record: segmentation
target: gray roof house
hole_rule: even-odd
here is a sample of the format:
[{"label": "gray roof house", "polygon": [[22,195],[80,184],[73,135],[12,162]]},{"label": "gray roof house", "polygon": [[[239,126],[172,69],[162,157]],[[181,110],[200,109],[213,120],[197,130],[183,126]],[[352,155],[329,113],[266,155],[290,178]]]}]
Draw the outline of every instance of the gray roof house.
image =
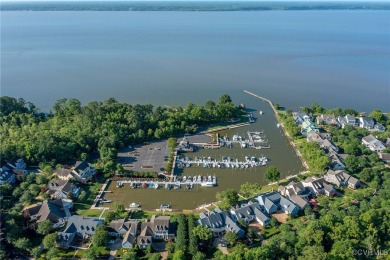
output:
[{"label": "gray roof house", "polygon": [[[152,228],[152,224],[149,222],[143,222],[141,225],[141,231],[138,237],[137,238],[137,243],[141,249],[146,247],[152,244],[153,233]],[[127,243],[125,240],[125,243],[129,244],[128,240]]]},{"label": "gray roof house", "polygon": [[322,143],[321,145],[320,143],[320,147],[329,151],[333,150],[333,151],[337,153],[339,150],[339,149],[331,140],[325,139]]},{"label": "gray roof house", "polygon": [[275,213],[278,210],[283,210],[286,214],[293,215],[293,216],[298,214],[299,210],[299,208],[290,200],[281,195],[280,193],[276,192],[269,192],[261,194],[257,197],[256,198],[260,205],[264,207],[265,211],[269,214]]},{"label": "gray roof house", "polygon": [[30,219],[30,221],[38,223],[42,222],[46,220],[50,220],[53,224],[53,228],[59,227],[64,225],[67,220],[71,215],[69,210],[72,206],[72,203],[70,201],[59,199],[55,200],[46,200],[42,202],[42,204],[29,207],[24,210],[24,216]]},{"label": "gray roof house", "polygon": [[112,236],[116,236],[117,237],[127,235],[125,234],[129,232],[134,235],[138,235],[141,223],[137,220],[136,219],[132,219],[124,218],[125,219],[120,219],[111,221],[109,224],[107,229],[109,234]]},{"label": "gray roof house", "polygon": [[13,172],[8,165],[6,165],[1,168],[0,169],[0,186],[2,183],[15,184],[16,182],[16,176]]},{"label": "gray roof house", "polygon": [[85,161],[77,161],[74,166],[70,169],[66,168],[62,168],[58,170],[57,175],[60,179],[64,180],[68,180],[72,178],[73,178],[81,182],[85,183],[96,173],[96,169],[90,164]]},{"label": "gray roof house", "polygon": [[82,182],[86,182],[96,173],[96,169],[90,164],[85,161],[77,161],[72,172],[74,174],[75,178]]},{"label": "gray roof house", "polygon": [[382,132],[384,132],[386,129],[382,124],[378,123],[377,122],[374,126],[375,131]]},{"label": "gray roof house", "polygon": [[308,187],[311,192],[312,196],[315,197],[322,194],[325,195],[330,196],[334,194],[335,192],[333,186],[327,183],[324,178],[309,177],[302,181],[303,186]]},{"label": "gray roof house", "polygon": [[385,149],[386,148],[384,144],[372,135],[371,134],[362,138],[362,144],[369,148],[370,150],[375,152],[379,152]]},{"label": "gray roof house", "polygon": [[71,196],[77,198],[82,190],[74,184],[68,180],[52,180],[48,182],[48,186],[49,190],[47,192],[52,198],[61,199],[65,199],[70,197],[68,196]]},{"label": "gray roof house", "polygon": [[77,215],[72,215],[74,216],[69,217],[66,228],[61,232],[58,233],[58,241],[60,246],[64,248],[68,248],[73,241],[75,237],[87,238],[91,238],[96,230],[97,227],[103,224],[103,221],[96,218],[89,218]]},{"label": "gray roof house", "polygon": [[360,117],[359,120],[359,126],[363,128],[369,129],[373,129],[375,124],[375,122],[373,118],[367,117]]},{"label": "gray roof house", "polygon": [[228,212],[224,211],[222,211],[217,207],[213,211],[206,214],[205,213],[201,213],[200,215],[200,219],[198,220],[198,224],[201,225],[205,226],[211,229],[216,237],[219,236],[223,235],[227,232],[231,231],[236,233],[238,237],[242,238],[245,234],[244,230],[241,229],[236,223],[233,219],[233,218]]},{"label": "gray roof house", "polygon": [[292,115],[293,119],[295,120],[296,124],[301,125],[304,121],[308,120],[309,122],[311,119],[311,117],[307,114],[303,112],[293,112]]},{"label": "gray roof house", "polygon": [[244,222],[249,223],[255,221],[256,221],[263,226],[267,226],[270,222],[270,218],[263,212],[259,203],[257,202],[253,203],[251,202],[249,203],[241,206],[237,208],[232,208],[230,212],[235,217],[237,221],[246,221]]},{"label": "gray roof house", "polygon": [[347,114],[346,116],[342,117],[341,116],[337,117],[337,120],[340,126],[343,128],[348,125],[352,126],[356,126],[356,119],[354,115]]},{"label": "gray roof house", "polygon": [[131,232],[127,232],[124,237],[122,241],[122,247],[125,248],[133,248],[133,247],[137,242],[137,237],[133,234]]},{"label": "gray roof house", "polygon": [[317,124],[320,125],[325,125],[338,126],[339,124],[334,114],[322,114],[316,118]]},{"label": "gray roof house", "polygon": [[290,182],[286,187],[282,186],[279,186],[278,191],[281,195],[287,197],[302,210],[306,207],[309,206],[308,200],[311,193],[310,192],[308,188],[305,188],[301,182],[297,183],[293,182]]},{"label": "gray roof house", "polygon": [[16,157],[12,159],[6,164],[12,169],[17,170],[25,170],[27,167],[26,163],[24,162],[23,158],[16,158]]},{"label": "gray roof house", "polygon": [[343,186],[347,186],[354,189],[359,187],[360,185],[360,181],[354,177],[350,175],[344,171],[339,170],[335,171],[331,170],[328,170],[327,174],[324,175],[324,179],[328,182],[333,184],[339,187]]},{"label": "gray roof house", "polygon": [[[141,232],[137,238],[137,242],[140,248],[144,248],[151,244],[152,244],[153,239],[162,239],[167,240],[175,237],[175,228],[174,224],[170,222],[170,216],[159,216],[153,215],[149,222],[142,222],[140,227]],[[131,241],[131,237],[129,235],[125,236],[123,243],[129,244],[129,238]],[[129,233],[135,236],[136,234],[130,232],[125,233]],[[124,241],[126,237],[127,241]]]},{"label": "gray roof house", "polygon": [[344,166],[343,160],[336,152],[332,151],[331,150],[328,154],[329,158],[331,159],[332,169],[333,170],[344,170],[345,168],[345,164]]}]

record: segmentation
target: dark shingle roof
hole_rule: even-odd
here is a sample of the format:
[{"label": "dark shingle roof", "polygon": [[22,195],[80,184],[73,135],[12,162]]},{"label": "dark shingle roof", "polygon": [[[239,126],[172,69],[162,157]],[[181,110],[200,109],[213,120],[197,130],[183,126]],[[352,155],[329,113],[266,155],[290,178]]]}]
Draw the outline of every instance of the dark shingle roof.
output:
[{"label": "dark shingle roof", "polygon": [[75,165],[74,171],[75,170],[77,172],[85,170],[87,167],[88,169],[88,163],[85,161],[77,161]]}]

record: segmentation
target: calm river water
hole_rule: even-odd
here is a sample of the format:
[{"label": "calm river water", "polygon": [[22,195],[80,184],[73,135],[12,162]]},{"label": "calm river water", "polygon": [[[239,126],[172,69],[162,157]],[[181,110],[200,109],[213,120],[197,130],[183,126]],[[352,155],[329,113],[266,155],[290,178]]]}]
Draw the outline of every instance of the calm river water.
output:
[{"label": "calm river water", "polygon": [[208,98],[214,99],[225,93],[231,93],[238,89],[244,88],[267,97],[277,103],[293,108],[317,102],[327,106],[353,107],[364,112],[377,107],[383,110],[389,110],[390,83],[390,11],[282,11],[250,12],[21,12],[1,12],[1,94],[24,98],[46,111],[60,98],[73,97],[80,99],[83,103],[115,97],[119,100],[134,103],[151,103],[157,105],[182,105],[188,102],[204,103]]}]

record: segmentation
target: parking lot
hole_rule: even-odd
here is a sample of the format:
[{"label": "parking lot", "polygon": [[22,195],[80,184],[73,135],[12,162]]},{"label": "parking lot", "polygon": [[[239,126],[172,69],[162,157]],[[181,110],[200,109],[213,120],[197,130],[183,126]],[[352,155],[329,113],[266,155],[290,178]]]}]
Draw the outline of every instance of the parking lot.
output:
[{"label": "parking lot", "polygon": [[150,143],[146,145],[141,145],[128,148],[119,151],[118,156],[119,162],[123,165],[124,169],[136,171],[141,172],[158,172],[163,171],[166,164],[168,155],[169,153],[169,149],[166,145],[166,140],[163,141]]}]

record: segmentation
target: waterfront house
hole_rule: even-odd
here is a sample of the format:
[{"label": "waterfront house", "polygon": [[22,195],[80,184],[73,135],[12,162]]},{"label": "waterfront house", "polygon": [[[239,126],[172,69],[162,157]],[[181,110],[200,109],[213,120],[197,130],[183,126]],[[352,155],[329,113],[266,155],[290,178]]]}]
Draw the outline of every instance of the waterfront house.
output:
[{"label": "waterfront house", "polygon": [[297,125],[301,125],[304,121],[311,121],[311,117],[307,114],[303,112],[293,112],[292,114],[293,118],[295,121]]},{"label": "waterfront house", "polygon": [[153,215],[150,221],[141,223],[141,230],[140,234],[137,239],[137,242],[141,249],[142,248],[146,247],[151,244],[153,239],[162,239],[167,240],[175,237],[175,228],[174,224],[170,222],[170,216],[159,216]]},{"label": "waterfront house", "polygon": [[253,203],[251,202],[245,205],[237,206],[237,208],[232,208],[230,212],[231,212],[232,216],[238,221],[243,221],[248,224],[254,221],[256,221],[263,226],[266,226],[270,224],[270,218],[265,214],[262,211],[260,204],[257,202]]},{"label": "waterfront house", "polygon": [[72,174],[73,172],[75,178],[80,181],[85,183],[86,182],[96,173],[96,169],[90,164],[85,161],[77,161],[72,171]]},{"label": "waterfront house", "polygon": [[77,161],[74,166],[69,169],[67,168],[62,168],[58,170],[57,175],[61,180],[69,180],[73,178],[81,182],[85,183],[96,173],[96,169],[90,164],[85,161]]},{"label": "waterfront house", "polygon": [[137,242],[137,237],[133,234],[131,232],[127,232],[124,237],[122,241],[122,247],[127,249],[131,248],[135,247],[134,246]]},{"label": "waterfront house", "polygon": [[213,211],[206,213],[200,213],[200,219],[198,220],[198,224],[209,228],[212,230],[215,237],[222,236],[227,232],[231,231],[237,234],[238,237],[242,238],[245,234],[244,230],[241,229],[236,223],[233,219],[233,218],[229,213],[225,211],[221,211],[220,208],[216,207]]},{"label": "waterfront house", "polygon": [[91,238],[95,232],[98,226],[103,225],[103,221],[96,218],[85,217],[77,215],[72,215],[74,216],[69,217],[66,228],[61,232],[58,233],[58,242],[61,247],[66,248],[70,246],[76,236],[84,239]]},{"label": "waterfront house", "polygon": [[68,180],[50,180],[48,184],[48,189],[50,189],[46,192],[53,198],[59,199],[63,199],[70,198],[70,197],[77,198],[79,195],[81,191],[82,190],[70,181]]},{"label": "waterfront house", "polygon": [[341,116],[337,117],[337,122],[338,120],[339,126],[341,126],[343,128],[348,125],[355,127],[357,125],[356,122],[357,121],[354,115],[347,114],[347,115],[343,117]]},{"label": "waterfront house", "polygon": [[334,190],[333,186],[327,183],[324,178],[309,177],[302,181],[303,186],[309,189],[311,193],[312,197],[316,197],[319,195],[324,195],[331,196],[335,194],[335,190]]},{"label": "waterfront house", "polygon": [[337,126],[339,125],[338,120],[337,122],[336,118],[334,114],[322,114],[316,118],[317,124],[320,125]]},{"label": "waterfront house", "polygon": [[301,133],[303,136],[307,136],[308,134],[312,132],[319,133],[319,129],[316,125],[316,124],[308,120],[306,120],[302,123],[301,128]]},{"label": "waterfront house", "polygon": [[328,182],[335,185],[339,187],[346,186],[355,189],[361,186],[360,181],[356,178],[341,170],[334,171],[332,170],[328,170],[327,174],[324,175],[324,179]]},{"label": "waterfront house", "polygon": [[107,229],[110,236],[121,237],[125,236],[127,232],[129,232],[135,236],[139,233],[140,225],[141,224],[138,220],[134,219],[124,218],[125,219],[120,219],[111,221],[109,224]]},{"label": "waterfront house", "polygon": [[360,117],[359,120],[359,125],[360,127],[368,129],[368,130],[373,129],[374,129],[375,122],[373,118],[367,117]]},{"label": "waterfront house", "polygon": [[362,144],[367,147],[372,151],[377,152],[379,152],[385,149],[386,148],[383,143],[376,138],[372,135],[371,134],[362,138]]},{"label": "waterfront house", "polygon": [[281,193],[275,192],[268,192],[262,194],[255,198],[264,209],[269,214],[275,213],[277,210],[281,210],[285,213],[289,215],[293,215],[293,216],[297,215],[299,211],[299,207],[298,207],[290,200],[280,194]]},{"label": "waterfront house", "polygon": [[[137,238],[137,243],[139,247],[140,248],[142,249],[147,247],[152,244],[153,232],[148,222],[143,222],[141,225],[141,231],[138,237]],[[134,244],[129,241],[128,240],[125,244],[125,246],[130,246],[130,244],[133,245]]]},{"label": "waterfront house", "polygon": [[74,205],[68,200],[58,199],[56,200],[46,200],[41,203],[43,204],[34,205],[24,209],[24,216],[29,219],[32,224],[39,223],[44,221],[49,220],[53,223],[53,229],[58,227],[63,226],[71,215],[69,209]]}]

